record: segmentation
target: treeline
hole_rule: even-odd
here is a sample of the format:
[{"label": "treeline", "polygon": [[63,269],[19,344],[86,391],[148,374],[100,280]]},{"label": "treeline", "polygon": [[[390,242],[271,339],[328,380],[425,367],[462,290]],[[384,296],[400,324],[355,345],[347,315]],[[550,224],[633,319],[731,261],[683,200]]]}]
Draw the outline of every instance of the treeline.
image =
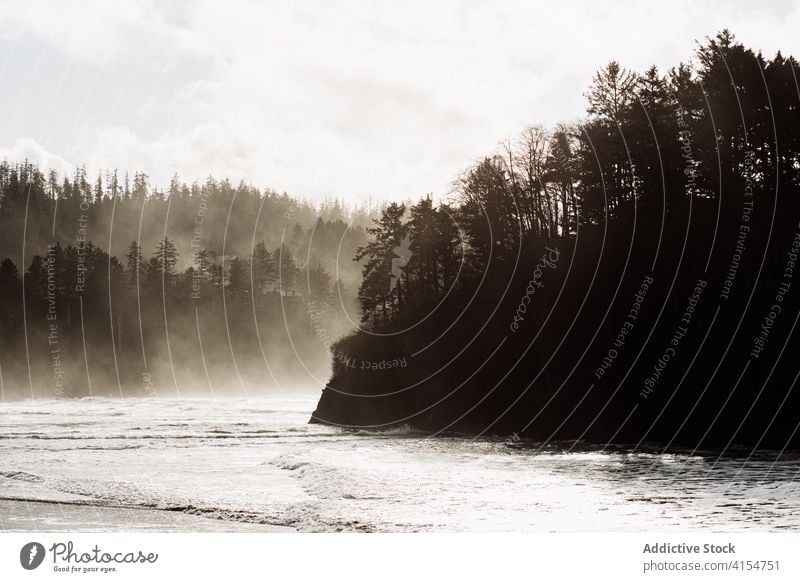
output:
[{"label": "treeline", "polygon": [[[127,253],[129,243],[134,240],[147,249],[151,249],[166,236],[173,240],[184,267],[189,265],[193,247],[199,245],[220,255],[249,256],[255,243],[262,240],[272,249],[284,243],[298,251],[307,249],[313,229],[313,253],[332,271],[343,234],[348,233],[341,250],[351,255],[374,209],[366,207],[348,208],[336,199],[317,205],[270,190],[262,190],[243,182],[235,186],[227,179],[208,178],[205,183],[184,184],[175,176],[166,190],[151,187],[145,173],[135,173],[133,179],[117,176],[117,170],[90,180],[84,167],[77,168],[73,176],[60,176],[54,171],[44,172],[33,164],[2,161],[0,165],[0,250],[17,264],[27,264],[33,255],[45,253],[49,245],[57,242],[65,247],[89,240],[113,256],[121,257]],[[358,275],[343,262],[346,278]]]},{"label": "treeline", "polygon": [[[770,59],[747,48],[726,31],[700,45],[693,60],[661,73],[655,66],[638,74],[613,61],[599,70],[587,92],[587,119],[549,129],[533,125],[467,170],[454,183],[452,203],[435,207],[426,199],[408,209],[390,205],[368,231],[372,239],[358,251],[364,278],[359,293],[364,327],[335,345],[334,374],[314,416],[315,421],[357,426],[410,424],[427,430],[519,435],[538,440],[582,439],[597,442],[657,442],[697,446],[735,443],[783,445],[796,437],[798,397],[791,391],[798,368],[785,354],[799,347],[793,325],[800,308],[791,255],[800,219],[800,98],[796,60],[779,54]],[[777,300],[783,310],[770,325],[769,343],[758,333]],[[370,365],[396,361],[405,365]]]},{"label": "treeline", "polygon": [[0,165],[0,232],[3,239],[0,268],[0,372],[4,398],[102,395],[183,394],[242,394],[301,386],[312,389],[325,380],[330,367],[329,343],[348,329],[355,306],[357,267],[348,259],[365,240],[363,209],[349,212],[336,201],[317,209],[295,199],[242,185],[235,189],[225,180],[187,187],[174,180],[169,192],[149,191],[144,174],[120,185],[115,175],[90,187],[81,168],[73,179],[45,178],[39,169],[27,163]]}]

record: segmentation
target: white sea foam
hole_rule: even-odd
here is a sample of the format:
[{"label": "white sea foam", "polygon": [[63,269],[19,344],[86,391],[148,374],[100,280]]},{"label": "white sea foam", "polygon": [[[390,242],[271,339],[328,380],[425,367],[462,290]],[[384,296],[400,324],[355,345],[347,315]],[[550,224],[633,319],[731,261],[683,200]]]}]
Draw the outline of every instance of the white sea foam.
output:
[{"label": "white sea foam", "polygon": [[[552,446],[544,453],[524,442],[512,447],[498,439],[426,438],[407,426],[385,431],[347,431],[306,423],[315,404],[314,399],[124,399],[97,398],[69,401],[27,401],[0,405],[0,501],[26,500],[30,503],[61,503],[89,512],[109,507],[157,510],[175,516],[176,529],[197,527],[199,518],[208,518],[209,529],[231,530],[237,523],[286,525],[303,531],[618,531],[711,529],[725,531],[748,529],[773,530],[800,527],[800,487],[792,482],[799,465],[797,457],[786,455],[773,467],[771,455],[734,456],[719,460],[708,454],[685,455],[584,448],[574,453]],[[193,521],[178,520],[179,515],[201,516]],[[23,527],[1,521],[0,528]],[[91,527],[104,523],[100,513]]]}]

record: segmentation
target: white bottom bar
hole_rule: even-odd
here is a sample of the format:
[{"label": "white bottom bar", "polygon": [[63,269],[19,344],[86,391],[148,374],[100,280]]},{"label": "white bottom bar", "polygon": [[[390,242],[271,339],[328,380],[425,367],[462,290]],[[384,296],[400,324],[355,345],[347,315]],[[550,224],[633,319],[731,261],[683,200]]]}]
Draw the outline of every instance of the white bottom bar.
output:
[{"label": "white bottom bar", "polygon": [[[800,580],[800,534],[359,534],[77,534],[0,534],[0,581],[35,580],[193,580],[320,580],[324,582],[374,580],[386,581],[435,580],[697,580]],[[26,571],[21,562],[31,559],[30,552],[21,557],[20,551],[33,541],[43,546],[46,553],[38,568]],[[124,560],[145,560],[129,564]]]}]

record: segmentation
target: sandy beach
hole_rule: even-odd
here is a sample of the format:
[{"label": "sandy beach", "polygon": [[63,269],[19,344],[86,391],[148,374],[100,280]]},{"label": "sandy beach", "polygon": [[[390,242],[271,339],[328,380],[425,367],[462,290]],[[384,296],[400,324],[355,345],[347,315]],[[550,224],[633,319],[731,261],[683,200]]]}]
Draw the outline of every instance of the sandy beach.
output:
[{"label": "sandy beach", "polygon": [[1,499],[0,504],[0,530],[7,532],[59,532],[63,531],[76,532],[202,532],[207,533],[260,532],[294,532],[290,527],[215,519],[185,514],[180,512],[138,508],[112,507],[97,505],[25,500]]}]

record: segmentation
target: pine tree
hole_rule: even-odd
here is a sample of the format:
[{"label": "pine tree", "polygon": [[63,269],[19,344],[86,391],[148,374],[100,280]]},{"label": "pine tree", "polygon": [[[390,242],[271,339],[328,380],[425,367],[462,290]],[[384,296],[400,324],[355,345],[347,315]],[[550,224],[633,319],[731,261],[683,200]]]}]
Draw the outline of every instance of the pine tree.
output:
[{"label": "pine tree", "polygon": [[145,265],[141,247],[137,241],[132,241],[129,246],[126,256],[126,268],[125,266],[127,285],[132,289],[136,288],[140,281],[145,270]]},{"label": "pine tree", "polygon": [[290,289],[294,287],[297,269],[294,259],[290,250],[287,245],[281,244],[278,248],[273,251],[273,259],[274,263],[278,268],[278,279],[280,289],[283,295],[288,295]]},{"label": "pine tree", "polygon": [[366,230],[372,237],[371,241],[356,250],[355,261],[365,261],[362,268],[363,281],[358,293],[358,297],[362,310],[362,320],[367,321],[380,317],[386,324],[403,307],[403,284],[393,286],[392,259],[396,257],[394,250],[400,245],[407,230],[402,220],[406,208],[404,204],[391,203],[383,210],[380,219],[373,219],[373,225]]},{"label": "pine tree", "polygon": [[158,271],[161,275],[169,276],[174,274],[179,257],[175,244],[167,236],[158,243],[154,257],[157,261]]},{"label": "pine tree", "polygon": [[102,179],[100,175],[97,176],[94,192],[94,202],[99,203],[102,201],[104,192],[103,187]]},{"label": "pine tree", "polygon": [[254,248],[252,256],[253,281],[256,292],[261,295],[267,292],[268,286],[275,281],[275,264],[271,255],[266,246],[263,240],[258,242]]},{"label": "pine tree", "polygon": [[637,81],[636,75],[621,67],[617,61],[612,60],[603,68],[598,71],[593,79],[593,83],[586,95],[589,103],[588,113],[613,120],[619,119],[626,108],[630,105],[634,98]]}]

